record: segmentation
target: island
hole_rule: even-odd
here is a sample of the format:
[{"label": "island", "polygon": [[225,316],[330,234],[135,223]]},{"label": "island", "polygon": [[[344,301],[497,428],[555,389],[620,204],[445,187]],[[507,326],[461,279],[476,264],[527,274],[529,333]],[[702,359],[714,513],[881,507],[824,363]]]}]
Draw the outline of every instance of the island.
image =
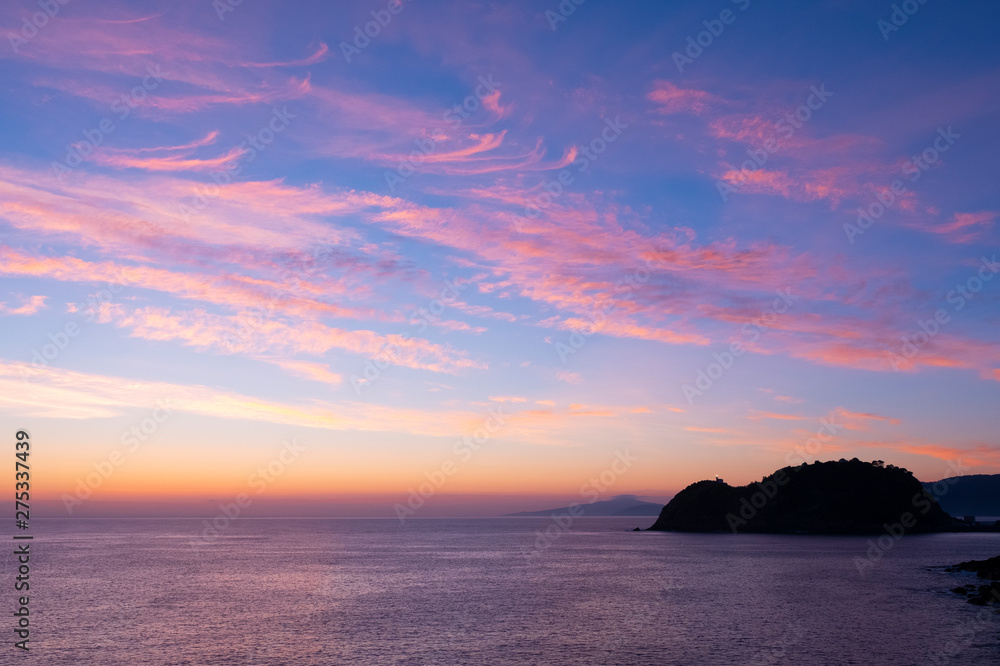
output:
[{"label": "island", "polygon": [[664,505],[641,500],[635,495],[618,495],[607,500],[590,502],[571,506],[539,511],[529,511],[507,514],[505,515],[515,517],[548,517],[553,515],[590,516],[657,516]]},{"label": "island", "polygon": [[662,510],[649,531],[760,533],[797,534],[888,534],[895,535],[963,530],[963,524],[947,514],[910,471],[881,461],[867,462],[855,458],[785,467],[748,486],[731,486],[719,479],[696,482],[678,493]]}]

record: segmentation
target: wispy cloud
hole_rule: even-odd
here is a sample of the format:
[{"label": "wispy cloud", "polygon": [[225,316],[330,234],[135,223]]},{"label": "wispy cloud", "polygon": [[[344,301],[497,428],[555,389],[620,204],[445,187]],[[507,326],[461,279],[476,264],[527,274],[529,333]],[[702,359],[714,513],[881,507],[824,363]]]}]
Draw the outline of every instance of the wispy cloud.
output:
[{"label": "wispy cloud", "polygon": [[0,314],[7,315],[13,315],[30,316],[46,308],[45,302],[47,297],[43,295],[37,295],[28,297],[19,296],[20,304],[15,306],[11,306],[4,302],[0,302]]}]

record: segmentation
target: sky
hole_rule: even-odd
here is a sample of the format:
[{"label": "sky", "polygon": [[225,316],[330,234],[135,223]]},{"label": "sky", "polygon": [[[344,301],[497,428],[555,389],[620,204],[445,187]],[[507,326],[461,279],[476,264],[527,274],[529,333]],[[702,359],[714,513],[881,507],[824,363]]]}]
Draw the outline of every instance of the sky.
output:
[{"label": "sky", "polygon": [[52,516],[203,512],[243,498],[245,513],[432,517],[536,509],[628,493],[662,501],[694,481],[718,477],[746,484],[790,463],[856,457],[904,466],[922,480],[1000,471],[1000,366],[997,161],[1000,65],[994,3],[718,0],[714,2],[231,2],[16,2],[0,8],[0,327],[0,419],[10,440],[19,428],[31,434],[33,495]]}]

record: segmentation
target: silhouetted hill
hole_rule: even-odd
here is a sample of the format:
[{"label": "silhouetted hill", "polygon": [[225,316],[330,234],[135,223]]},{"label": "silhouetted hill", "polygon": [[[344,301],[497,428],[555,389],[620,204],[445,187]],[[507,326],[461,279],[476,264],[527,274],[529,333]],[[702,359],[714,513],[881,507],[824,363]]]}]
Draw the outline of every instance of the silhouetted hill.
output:
[{"label": "silhouetted hill", "polygon": [[952,477],[935,482],[923,484],[924,488],[936,497],[943,510],[954,516],[993,516],[1000,517],[1000,474],[996,475],[971,475]]},{"label": "silhouetted hill", "polygon": [[751,485],[738,487],[715,481],[702,481],[688,486],[667,504],[650,530],[669,531],[720,531],[778,533],[846,534],[877,534],[885,531],[887,526],[901,523],[906,533],[942,531],[955,527],[955,521],[947,515],[908,470],[853,459],[784,468]]},{"label": "silhouetted hill", "polygon": [[570,514],[571,507],[564,507],[540,511],[531,511],[506,514],[510,516],[547,516],[554,515],[599,516],[653,516],[658,515],[663,506],[662,504],[646,502],[638,499],[635,495],[620,495],[607,500],[575,505],[574,513]]}]

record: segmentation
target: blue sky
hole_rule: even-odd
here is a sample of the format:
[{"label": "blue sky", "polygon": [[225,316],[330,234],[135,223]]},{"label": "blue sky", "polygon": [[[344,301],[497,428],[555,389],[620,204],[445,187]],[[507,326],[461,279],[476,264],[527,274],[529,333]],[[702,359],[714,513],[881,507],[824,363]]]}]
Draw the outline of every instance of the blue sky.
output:
[{"label": "blue sky", "polygon": [[[66,3],[49,18],[32,2],[3,8],[0,208],[3,417],[46,441],[43,493],[52,502],[71,494],[163,400],[171,414],[93,490],[89,503],[191,501],[232,496],[292,438],[307,450],[267,487],[267,498],[390,508],[454,455],[455,442],[478,431],[497,408],[505,421],[427,500],[427,514],[573,498],[624,449],[639,460],[606,491],[663,497],[714,473],[745,484],[789,462],[826,422],[836,424],[809,459],[878,458],[907,467],[923,479],[998,470],[996,398],[1000,387],[996,268],[998,199],[995,178],[998,57],[992,32],[998,10],[986,2],[909,4],[905,21],[890,2],[584,3],[558,22],[559,4],[467,2],[343,3]],[[859,210],[874,216],[868,228],[858,227]]]}]

